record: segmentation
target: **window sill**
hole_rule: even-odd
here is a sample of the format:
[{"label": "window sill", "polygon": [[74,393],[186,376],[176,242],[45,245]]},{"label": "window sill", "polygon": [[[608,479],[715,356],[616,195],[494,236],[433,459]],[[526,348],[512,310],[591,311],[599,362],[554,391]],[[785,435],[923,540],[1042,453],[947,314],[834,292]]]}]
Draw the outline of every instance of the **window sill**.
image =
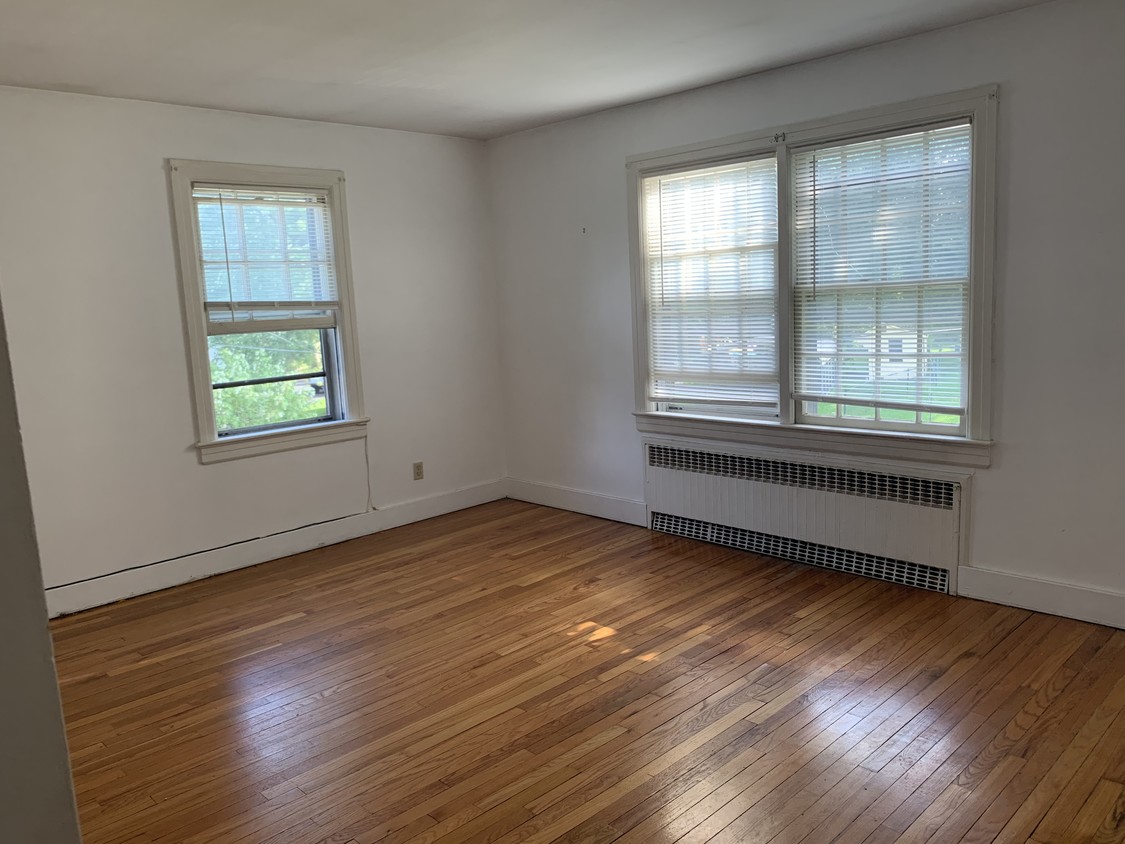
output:
[{"label": "window sill", "polygon": [[201,463],[208,464],[331,443],[360,439],[366,436],[368,418],[359,418],[259,433],[238,435],[196,444]]},{"label": "window sill", "polygon": [[809,425],[787,425],[766,421],[724,419],[655,412],[635,412],[637,430],[643,433],[694,438],[768,447],[797,449],[854,456],[979,468],[987,468],[991,463],[992,442],[951,437],[856,429],[848,430]]}]

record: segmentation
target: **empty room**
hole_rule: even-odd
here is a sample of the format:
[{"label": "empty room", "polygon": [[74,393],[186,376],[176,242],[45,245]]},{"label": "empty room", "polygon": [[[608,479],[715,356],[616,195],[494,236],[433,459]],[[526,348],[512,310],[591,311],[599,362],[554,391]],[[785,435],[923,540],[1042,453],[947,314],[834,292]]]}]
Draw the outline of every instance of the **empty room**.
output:
[{"label": "empty room", "polygon": [[1125,2],[1117,0],[607,0],[567,3],[538,0],[195,0],[0,0],[0,844],[542,844],[1125,843]]}]

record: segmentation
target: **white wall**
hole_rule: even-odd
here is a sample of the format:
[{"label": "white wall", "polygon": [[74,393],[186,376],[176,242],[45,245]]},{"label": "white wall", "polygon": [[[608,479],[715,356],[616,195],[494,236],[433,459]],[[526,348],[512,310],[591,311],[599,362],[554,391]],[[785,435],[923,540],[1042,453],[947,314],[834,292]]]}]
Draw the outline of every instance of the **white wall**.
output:
[{"label": "white wall", "polygon": [[0,825],[4,841],[79,844],[79,833],[44,595],[17,415],[3,317],[0,313],[0,643],[0,677],[4,677],[0,703]]},{"label": "white wall", "polygon": [[[1125,99],[1125,4],[1117,0],[1059,2],[503,138],[489,144],[498,249],[509,475],[527,482],[573,488],[619,499],[643,499],[643,466],[633,419],[633,381],[626,217],[626,156],[996,82],[1001,84],[996,289],[994,463],[978,474],[973,511],[971,565],[1125,595],[1125,451],[1121,436],[1125,407],[1125,283],[1119,258],[1125,223]],[[1007,595],[1012,603],[1039,601]]]},{"label": "white wall", "polygon": [[[369,492],[363,442],[355,441],[205,466],[196,457],[187,362],[164,159],[174,157],[345,170],[366,410],[370,417],[371,496],[377,508],[493,482],[503,474],[495,293],[489,219],[481,210],[486,191],[485,151],[481,142],[56,93],[0,88],[0,290],[4,298],[46,585],[52,587],[366,511]],[[412,481],[411,462],[425,460],[426,480]],[[127,583],[100,596],[105,600],[139,590]],[[271,556],[298,549],[272,546]]]}]

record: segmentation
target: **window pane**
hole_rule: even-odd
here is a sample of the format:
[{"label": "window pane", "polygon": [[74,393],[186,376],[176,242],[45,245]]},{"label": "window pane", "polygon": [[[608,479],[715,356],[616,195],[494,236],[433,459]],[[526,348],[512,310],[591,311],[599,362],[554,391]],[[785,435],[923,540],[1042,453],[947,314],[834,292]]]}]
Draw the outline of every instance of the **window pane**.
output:
[{"label": "window pane", "polygon": [[[330,415],[329,395],[322,335],[332,339],[332,331],[302,330],[213,336],[208,338],[216,422],[218,432],[321,418]],[[265,383],[244,383],[276,378],[289,379]]]},{"label": "window pane", "polygon": [[875,418],[876,412],[874,408],[862,406],[843,405],[842,410],[842,415],[846,418],[853,419],[870,420]]},{"label": "window pane", "polygon": [[879,409],[878,419],[882,420],[895,422],[916,423],[918,414],[914,411],[890,409]]},{"label": "window pane", "polygon": [[650,359],[649,397],[661,405],[690,412],[776,415],[779,403],[776,327],[777,297],[777,162],[771,158],[646,178],[643,185],[645,209],[645,269],[648,288]]},{"label": "window pane", "polygon": [[962,416],[955,414],[922,413],[921,416],[924,424],[940,425],[956,427],[960,426],[962,422]]},{"label": "window pane", "polygon": [[803,402],[804,414],[811,416],[829,418],[837,418],[837,405],[832,403],[824,402]]},{"label": "window pane", "polygon": [[325,378],[294,380],[213,390],[216,425],[219,434],[263,426],[319,420],[328,416]]},{"label": "window pane", "polygon": [[323,371],[323,354],[320,330],[299,330],[297,331],[267,332],[211,336],[208,342],[213,384],[319,372]]},{"label": "window pane", "polygon": [[276,191],[198,186],[193,189],[200,242],[200,264],[205,283],[205,299],[209,302],[284,302],[289,301],[334,302],[338,299],[330,217],[326,195],[314,192]]},{"label": "window pane", "polygon": [[[796,390],[806,415],[824,419],[821,404],[839,404],[841,417],[899,427],[919,424],[945,426],[949,416],[960,426],[966,401],[965,348],[969,279],[972,128],[968,123],[800,151],[793,156],[794,229],[794,366]],[[849,405],[847,399],[862,400],[864,405]]]},{"label": "window pane", "polygon": [[241,205],[243,228],[245,233],[247,261],[277,261],[283,259],[281,220],[280,208],[262,204],[246,204]]}]

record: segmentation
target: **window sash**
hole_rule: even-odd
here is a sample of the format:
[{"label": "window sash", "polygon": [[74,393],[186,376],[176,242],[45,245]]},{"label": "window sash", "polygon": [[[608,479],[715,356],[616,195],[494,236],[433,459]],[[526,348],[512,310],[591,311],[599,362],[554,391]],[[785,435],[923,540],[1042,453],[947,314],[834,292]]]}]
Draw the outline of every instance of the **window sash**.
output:
[{"label": "window sash", "polygon": [[226,303],[203,303],[207,316],[206,331],[208,336],[290,330],[337,328],[340,322],[338,302],[279,302],[270,303],[252,302],[236,302],[232,308]]},{"label": "window sash", "polygon": [[[967,353],[971,220],[972,128],[968,119],[823,144],[799,150],[792,156],[791,185],[793,208],[793,383],[796,420],[818,424],[841,424],[843,407],[873,409],[864,423],[879,427],[961,435],[965,434],[968,381]],[[829,414],[807,412],[810,403],[834,406]],[[908,349],[892,354],[887,341],[893,337]]]},{"label": "window sash", "polygon": [[[776,161],[770,156],[652,177],[643,180],[644,226],[644,259],[649,309],[648,335],[650,368],[646,394],[649,401],[743,407],[746,413],[777,418],[780,406],[777,323],[779,253]],[[711,228],[702,229],[696,221],[707,218]]]},{"label": "window sash", "polygon": [[[218,393],[229,390],[235,390],[301,381],[323,381],[325,413],[308,416],[298,416],[270,423],[224,428],[219,425],[216,418],[216,434],[221,438],[340,420],[343,406],[341,390],[336,330],[329,328],[319,330],[319,368],[306,371],[285,371],[286,367],[276,374],[226,381],[215,381],[214,365],[210,368],[210,387],[213,401]],[[272,327],[242,333],[246,335],[282,333],[282,330]],[[292,330],[307,331],[310,326],[303,324]]]},{"label": "window sash", "polygon": [[334,229],[327,190],[259,188],[195,182],[192,186],[193,219],[197,236],[197,258],[204,302],[210,314],[223,307],[234,315],[241,311],[259,311],[302,304],[337,307],[339,302]]}]

